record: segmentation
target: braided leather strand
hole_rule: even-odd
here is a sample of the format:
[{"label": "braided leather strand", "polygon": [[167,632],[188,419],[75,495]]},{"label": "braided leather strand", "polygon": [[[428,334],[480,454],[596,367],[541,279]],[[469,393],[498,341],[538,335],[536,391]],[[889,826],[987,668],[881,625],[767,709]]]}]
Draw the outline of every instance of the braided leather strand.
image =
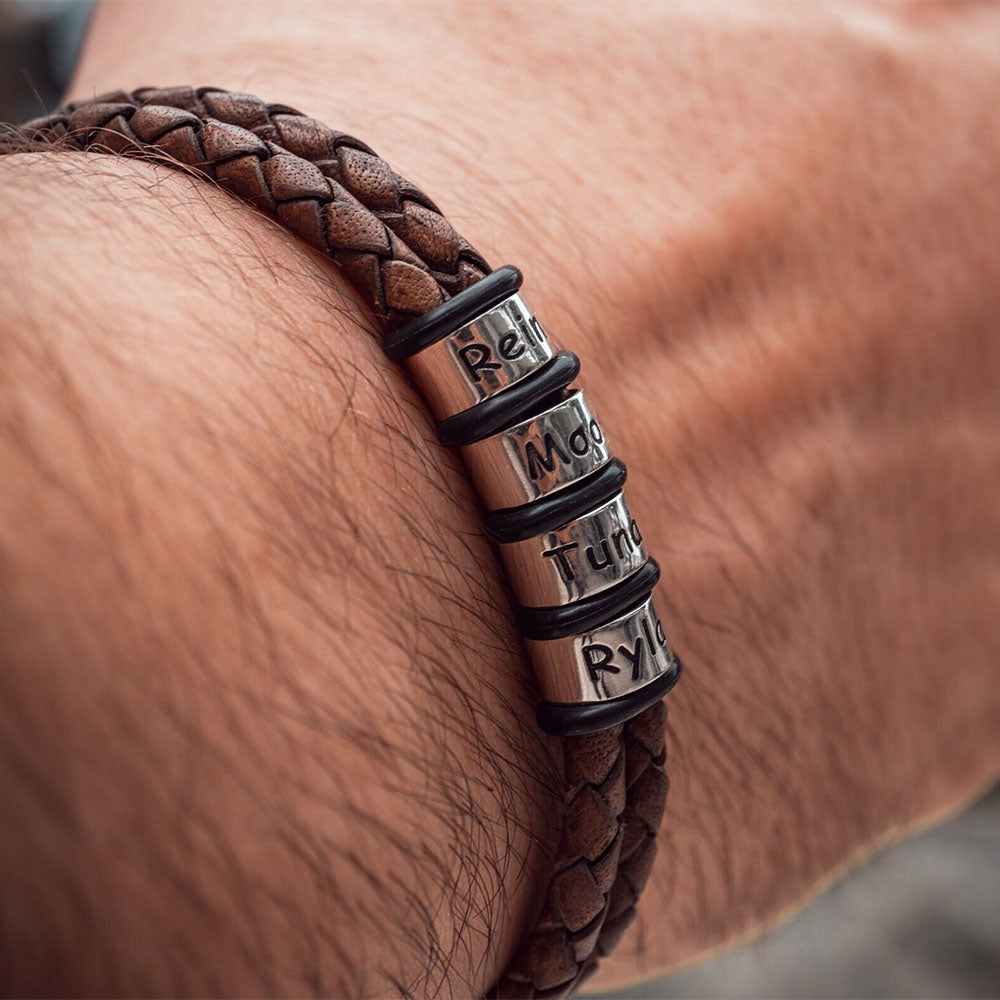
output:
[{"label": "braided leather strand", "polygon": [[[397,174],[366,145],[284,105],[266,104],[256,97],[210,88],[177,87],[112,93],[73,104],[0,135],[0,155],[46,148],[137,155],[201,174],[273,217],[334,261],[375,313],[385,331],[395,329],[478,281],[491,270],[485,260],[454,230],[428,196]],[[535,998],[565,996],[595,971],[598,961],[613,950],[635,917],[635,906],[652,868],[668,786],[665,770],[665,707],[661,701],[625,724],[603,732],[564,739],[564,828],[555,867],[536,926],[524,936],[508,969],[487,996]]]},{"label": "braided leather strand", "polygon": [[562,843],[541,914],[532,932],[526,935],[511,964],[491,994],[504,998],[544,998],[565,996],[595,972],[599,960],[614,949],[634,919],[636,903],[650,875],[657,850],[656,837],[662,819],[668,787],[665,769],[665,704],[658,702],[624,725],[603,732],[564,739],[565,809]]},{"label": "braided leather strand", "polygon": [[[484,258],[453,230],[430,199],[395,173],[364,144],[284,106],[268,106],[256,98],[216,90],[184,88],[107,93],[92,101],[78,102],[21,126],[14,137],[39,148],[56,144],[62,148],[139,155],[189,169],[214,180],[234,194],[275,218],[335,262],[388,330],[405,324],[490,273]],[[17,151],[9,136],[0,151]],[[274,140],[290,141],[294,151]]]}]

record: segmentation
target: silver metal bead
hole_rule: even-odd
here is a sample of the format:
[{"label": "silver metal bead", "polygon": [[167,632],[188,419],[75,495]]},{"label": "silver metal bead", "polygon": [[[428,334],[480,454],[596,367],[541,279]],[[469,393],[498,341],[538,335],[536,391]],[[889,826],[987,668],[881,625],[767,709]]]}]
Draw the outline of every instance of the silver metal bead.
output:
[{"label": "silver metal bead", "polygon": [[502,556],[519,602],[530,607],[565,605],[603,591],[634,573],[647,560],[641,534],[622,493],[574,521],[536,537],[500,546]]},{"label": "silver metal bead", "polygon": [[661,621],[650,598],[633,610],[588,633],[555,640],[535,640],[528,643],[543,696],[548,701],[570,703],[605,701],[635,691],[659,677],[674,665],[674,657],[666,638]]},{"label": "silver metal bead", "polygon": [[514,294],[450,335],[432,344],[407,360],[406,365],[418,382],[436,417],[441,420],[460,412],[500,392],[536,371],[553,357],[554,353],[541,326],[518,294]]},{"label": "silver metal bead", "polygon": [[462,456],[488,509],[494,509],[521,505],[557,491],[595,471],[608,462],[610,455],[605,436],[579,389],[570,393],[555,406],[492,436],[461,448]]}]

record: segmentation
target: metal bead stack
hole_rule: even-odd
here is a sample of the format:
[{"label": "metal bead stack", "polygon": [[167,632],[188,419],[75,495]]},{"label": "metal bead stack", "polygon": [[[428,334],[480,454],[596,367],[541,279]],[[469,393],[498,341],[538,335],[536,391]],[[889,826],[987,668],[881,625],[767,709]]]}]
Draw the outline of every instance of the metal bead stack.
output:
[{"label": "metal bead stack", "polygon": [[388,336],[383,347],[391,358],[407,365],[438,420],[438,435],[445,444],[459,448],[485,507],[484,528],[498,544],[518,601],[517,623],[529,646],[544,701],[539,705],[538,722],[545,730],[564,735],[597,731],[627,720],[660,698],[675,684],[682,665],[671,650],[651,596],[659,577],[659,566],[644,550],[642,535],[622,492],[627,470],[611,453],[606,437],[580,389],[569,388],[579,372],[579,358],[567,351],[554,352],[543,329],[518,293],[523,279],[515,267],[503,267],[429,313]]}]

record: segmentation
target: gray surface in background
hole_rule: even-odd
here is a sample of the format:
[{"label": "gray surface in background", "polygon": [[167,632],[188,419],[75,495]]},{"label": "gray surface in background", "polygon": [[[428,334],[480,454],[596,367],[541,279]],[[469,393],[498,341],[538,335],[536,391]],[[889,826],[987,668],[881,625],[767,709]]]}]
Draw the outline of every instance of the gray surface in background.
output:
[{"label": "gray surface in background", "polygon": [[1000,996],[1000,790],[955,819],[885,851],[855,871],[796,916],[756,941],[718,956],[698,966],[648,985],[608,996],[637,998],[790,998],[984,998]]},{"label": "gray surface in background", "polygon": [[18,122],[42,115],[57,105],[70,78],[83,35],[93,4],[87,0],[0,0],[0,122]]},{"label": "gray surface in background", "polygon": [[[657,982],[613,995],[622,998],[802,998],[943,998],[1000,997],[1000,791],[955,820],[878,856],[785,924],[755,942]],[[24,4],[0,0],[0,120],[20,121],[56,104],[68,79],[91,4],[69,0]]]}]

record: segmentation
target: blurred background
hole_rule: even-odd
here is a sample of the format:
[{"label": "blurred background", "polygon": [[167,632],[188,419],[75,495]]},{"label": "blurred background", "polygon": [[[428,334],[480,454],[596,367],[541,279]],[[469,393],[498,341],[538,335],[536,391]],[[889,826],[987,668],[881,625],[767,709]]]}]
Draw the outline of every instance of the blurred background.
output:
[{"label": "blurred background", "polygon": [[[898,846],[884,850],[798,914],[759,939],[669,977],[613,995],[622,998],[828,998],[1000,998],[1000,793],[999,789],[961,815]],[[0,121],[15,122],[40,115],[57,104],[71,74],[92,6],[87,0],[0,0]],[[123,85],[169,84],[195,81],[127,81]]]}]

